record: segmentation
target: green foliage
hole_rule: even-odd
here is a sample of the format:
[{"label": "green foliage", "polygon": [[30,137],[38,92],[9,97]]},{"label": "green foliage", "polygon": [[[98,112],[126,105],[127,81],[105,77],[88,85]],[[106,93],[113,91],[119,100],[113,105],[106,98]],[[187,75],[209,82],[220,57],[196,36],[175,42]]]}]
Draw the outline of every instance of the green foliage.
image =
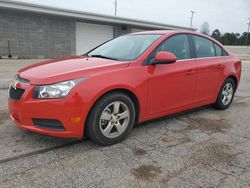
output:
[{"label": "green foliage", "polygon": [[212,37],[217,40],[221,42],[221,34],[219,30],[217,29],[213,31],[211,37]]},{"label": "green foliage", "polygon": [[[211,37],[212,37],[220,42],[224,45],[246,45],[247,32],[241,33],[243,34],[235,33],[231,33],[225,32],[227,33],[221,34],[221,32],[217,29],[215,29],[212,33]],[[249,32],[248,41],[248,45],[250,45],[250,34]]]}]

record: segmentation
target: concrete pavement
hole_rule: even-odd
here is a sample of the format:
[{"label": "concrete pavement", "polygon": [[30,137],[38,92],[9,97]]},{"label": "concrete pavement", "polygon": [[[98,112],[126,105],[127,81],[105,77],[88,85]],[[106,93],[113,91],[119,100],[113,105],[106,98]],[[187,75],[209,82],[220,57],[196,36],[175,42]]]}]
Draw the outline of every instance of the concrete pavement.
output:
[{"label": "concrete pavement", "polygon": [[[7,91],[5,86],[0,91],[0,187],[189,187],[250,187],[250,83],[250,61],[244,61],[241,83],[232,105],[228,110],[222,111],[215,110],[209,106],[204,107],[180,114],[141,124],[134,128],[128,139],[117,145],[106,147],[102,147],[94,144],[89,140],[81,141],[55,138],[27,132],[15,126],[8,117],[7,108]],[[17,68],[12,69],[8,62],[3,68],[14,73]],[[1,79],[6,77],[3,73],[1,68]]]}]

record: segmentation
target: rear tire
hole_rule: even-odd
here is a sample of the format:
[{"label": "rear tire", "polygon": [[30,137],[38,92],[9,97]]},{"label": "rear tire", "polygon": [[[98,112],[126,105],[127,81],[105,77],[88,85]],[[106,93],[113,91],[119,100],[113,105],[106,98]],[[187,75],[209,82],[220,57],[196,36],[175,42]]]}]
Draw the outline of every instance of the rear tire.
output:
[{"label": "rear tire", "polygon": [[236,89],[236,85],[235,81],[231,78],[228,78],[223,84],[219,92],[216,102],[213,106],[215,108],[221,110],[227,109],[231,104],[233,100]]},{"label": "rear tire", "polygon": [[126,138],[129,134],[135,122],[135,115],[136,117],[135,108],[133,102],[127,95],[121,92],[113,92],[104,96],[99,100],[97,102],[91,110],[86,123],[86,132],[88,137],[92,139],[95,143],[106,146],[115,144],[120,142]]}]

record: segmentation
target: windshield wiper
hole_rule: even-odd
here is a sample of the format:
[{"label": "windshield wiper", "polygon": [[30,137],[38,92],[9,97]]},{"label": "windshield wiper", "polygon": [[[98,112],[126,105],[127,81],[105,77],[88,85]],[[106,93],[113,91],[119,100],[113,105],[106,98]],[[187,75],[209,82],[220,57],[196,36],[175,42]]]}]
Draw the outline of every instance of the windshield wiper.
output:
[{"label": "windshield wiper", "polygon": [[91,57],[95,57],[107,59],[114,60],[118,60],[115,58],[109,57],[101,55],[91,55]]}]

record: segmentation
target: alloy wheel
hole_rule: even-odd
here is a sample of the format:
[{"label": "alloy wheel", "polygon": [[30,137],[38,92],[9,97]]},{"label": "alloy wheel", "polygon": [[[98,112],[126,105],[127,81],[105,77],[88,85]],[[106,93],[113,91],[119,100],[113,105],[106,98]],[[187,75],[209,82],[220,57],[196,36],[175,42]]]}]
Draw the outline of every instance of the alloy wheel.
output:
[{"label": "alloy wheel", "polygon": [[223,88],[222,93],[221,97],[222,95],[222,102],[224,106],[225,104],[225,106],[229,104],[231,101],[232,100],[234,91],[233,86],[231,83],[229,83],[225,84],[225,86]]},{"label": "alloy wheel", "polygon": [[99,124],[100,129],[103,135],[108,138],[115,138],[121,135],[126,129],[129,123],[130,116],[130,112],[128,106],[124,103],[120,101],[116,101],[114,102],[113,102],[106,107],[101,114]]}]

